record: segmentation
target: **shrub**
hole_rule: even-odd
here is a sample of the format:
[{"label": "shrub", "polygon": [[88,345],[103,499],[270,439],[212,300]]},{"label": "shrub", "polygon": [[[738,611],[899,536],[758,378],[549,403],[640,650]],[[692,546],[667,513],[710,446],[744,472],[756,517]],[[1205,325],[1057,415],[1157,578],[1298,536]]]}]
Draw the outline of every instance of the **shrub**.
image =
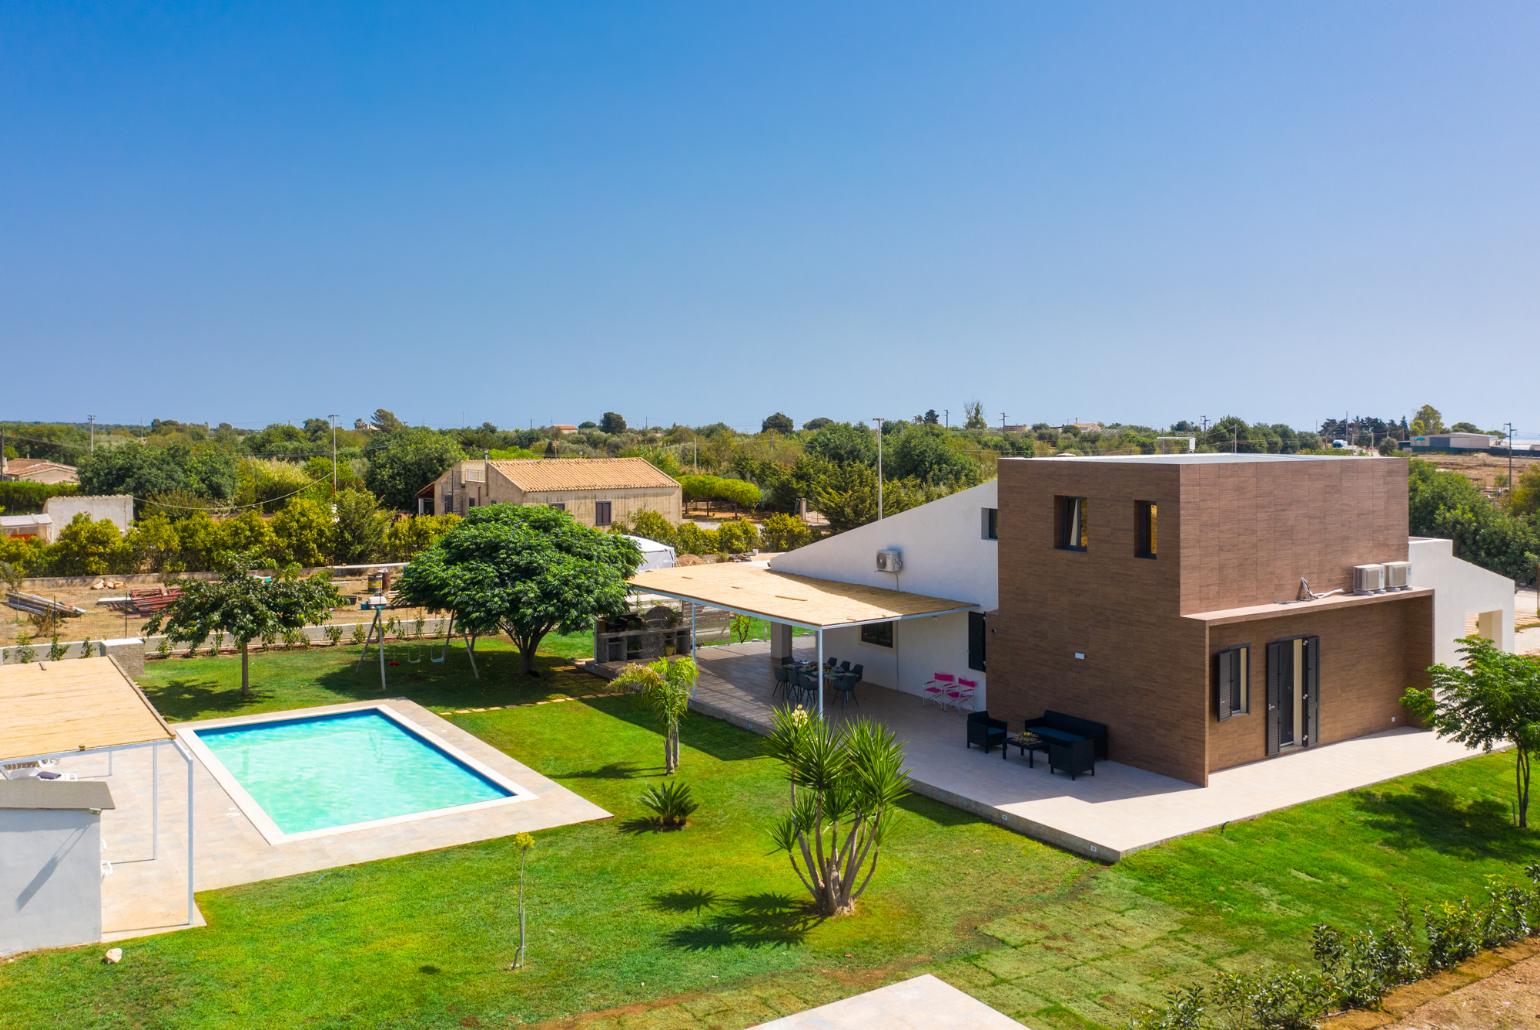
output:
[{"label": "shrub", "polygon": [[420,640],[424,636],[425,619],[419,615],[412,621],[412,635],[414,639]]},{"label": "shrub", "polygon": [[358,623],[354,625],[351,637],[353,643],[360,646],[364,645],[368,638],[369,634],[368,628],[363,623]]},{"label": "shrub", "polygon": [[736,614],[731,617],[729,625],[731,637],[738,643],[746,643],[753,631],[754,625],[754,619],[746,615]]},{"label": "shrub", "polygon": [[47,660],[53,662],[61,661],[67,653],[68,648],[62,643],[56,631],[51,637]]},{"label": "shrub", "polygon": [[278,639],[279,634],[276,629],[270,628],[259,634],[259,640],[264,651],[269,651],[273,649]]},{"label": "shrub", "polygon": [[77,484],[48,484],[17,480],[13,481],[0,481],[0,508],[9,514],[36,514],[42,512],[46,500],[51,497],[72,495],[78,492]]},{"label": "shrub", "polygon": [[714,530],[706,530],[692,523],[687,522],[680,525],[677,530],[675,546],[677,554],[704,555],[718,553],[718,532]]},{"label": "shrub", "polygon": [[160,659],[165,659],[169,658],[172,647],[172,643],[169,636],[162,636],[159,643],[156,648],[156,653]]},{"label": "shrub", "polygon": [[1409,909],[1403,901],[1399,908],[1396,922],[1377,931],[1369,930],[1348,936],[1325,924],[1318,925],[1313,932],[1312,951],[1321,968],[1327,990],[1339,1008],[1363,1008],[1376,1006],[1392,988],[1419,978],[1423,971],[1416,944],[1416,933]]},{"label": "shrub", "polygon": [[210,656],[217,656],[221,651],[225,634],[223,630],[215,629],[211,636],[211,643],[209,652]]},{"label": "shrub", "polygon": [[282,630],[282,637],[286,649],[303,648],[308,644],[308,636],[299,628],[290,627]]},{"label": "shrub", "polygon": [[629,523],[617,523],[617,528],[622,532],[652,540],[670,546],[677,546],[677,530],[661,513],[645,509],[634,513]]},{"label": "shrub", "polygon": [[760,543],[758,528],[754,524],[742,519],[734,519],[723,523],[716,532],[718,552],[726,554],[746,553],[758,550]]},{"label": "shrub", "polygon": [[23,664],[33,663],[36,656],[36,649],[32,645],[32,636],[24,631],[17,633],[15,642],[16,646],[12,654],[17,662]]},{"label": "shrub", "polygon": [[329,625],[325,627],[325,635],[330,645],[334,647],[338,645],[343,635],[343,630],[341,626],[335,625]]},{"label": "shrub", "polygon": [[81,651],[80,658],[88,658],[93,657],[93,643],[87,635],[80,643]]},{"label": "shrub", "polygon": [[1229,1016],[1232,1025],[1267,1030],[1313,1030],[1325,1006],[1326,990],[1321,975],[1308,971],[1293,969],[1284,972],[1252,975],[1221,974],[1216,981],[1214,993],[1215,1005]]},{"label": "shrub", "polygon": [[699,803],[693,798],[690,786],[677,780],[667,780],[649,788],[641,795],[640,802],[652,812],[654,824],[663,829],[676,829],[684,826],[689,816],[699,808]]},{"label": "shrub", "polygon": [[772,551],[788,551],[811,543],[813,533],[803,520],[795,516],[779,513],[767,517],[761,530],[765,549]]}]

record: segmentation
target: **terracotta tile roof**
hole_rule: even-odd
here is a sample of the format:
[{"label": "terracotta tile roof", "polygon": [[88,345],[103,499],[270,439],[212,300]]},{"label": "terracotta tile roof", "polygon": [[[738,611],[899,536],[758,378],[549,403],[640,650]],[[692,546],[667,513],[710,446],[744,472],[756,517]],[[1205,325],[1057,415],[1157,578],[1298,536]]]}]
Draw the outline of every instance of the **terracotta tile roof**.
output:
[{"label": "terracotta tile roof", "polygon": [[5,473],[9,475],[20,476],[50,469],[56,469],[65,470],[72,473],[76,471],[75,467],[44,459],[22,458],[12,458],[5,461]]},{"label": "terracotta tile roof", "polygon": [[678,482],[641,458],[606,459],[587,458],[555,459],[494,460],[489,463],[524,492],[547,492],[581,490],[678,488]]}]

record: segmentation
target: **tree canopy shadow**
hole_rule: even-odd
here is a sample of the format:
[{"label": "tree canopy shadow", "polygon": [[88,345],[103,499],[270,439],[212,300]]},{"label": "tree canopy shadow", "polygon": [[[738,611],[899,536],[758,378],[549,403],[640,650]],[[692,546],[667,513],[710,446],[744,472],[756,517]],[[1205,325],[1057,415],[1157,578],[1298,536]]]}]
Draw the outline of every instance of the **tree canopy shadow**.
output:
[{"label": "tree canopy shadow", "polygon": [[653,897],[654,905],[665,910],[702,914],[706,919],[697,925],[679,928],[665,936],[670,947],[688,951],[705,951],[733,947],[789,947],[803,943],[810,931],[820,920],[810,902],[779,893],[766,892],[735,898],[723,898],[710,891],[684,889]]},{"label": "tree canopy shadow", "polygon": [[238,682],[234,686],[222,687],[214,680],[197,680],[178,678],[147,692],[151,697],[155,709],[172,722],[218,717],[212,713],[238,710],[258,701],[271,700],[275,695],[253,684],[250,698],[242,697]]},{"label": "tree canopy shadow", "polygon": [[[680,723],[680,737],[681,745],[721,761],[735,761],[762,757],[765,753],[764,739],[758,735],[711,716],[692,710]],[[620,693],[600,697],[584,698],[583,703],[605,714],[660,735],[662,731],[661,723],[637,694]]]},{"label": "tree canopy shadow", "polygon": [[645,765],[634,762],[613,762],[591,769],[560,772],[561,779],[607,779],[616,780],[645,778],[664,774],[664,765]]},{"label": "tree canopy shadow", "polygon": [[1461,798],[1448,789],[1420,783],[1409,791],[1360,790],[1350,795],[1353,803],[1365,817],[1367,824],[1382,835],[1387,846],[1399,849],[1431,848],[1445,854],[1519,862],[1533,855],[1533,839],[1513,824],[1510,808],[1496,798]]}]

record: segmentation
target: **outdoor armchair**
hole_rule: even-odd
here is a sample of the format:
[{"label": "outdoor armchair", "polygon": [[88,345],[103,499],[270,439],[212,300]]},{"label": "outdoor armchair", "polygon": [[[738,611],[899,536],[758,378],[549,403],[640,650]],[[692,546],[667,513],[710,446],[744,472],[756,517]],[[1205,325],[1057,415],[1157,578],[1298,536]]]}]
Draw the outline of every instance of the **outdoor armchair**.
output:
[{"label": "outdoor armchair", "polygon": [[971,712],[967,718],[967,747],[979,746],[987,753],[995,746],[1004,746],[1007,733],[1007,723],[1003,720],[991,718],[986,710]]}]

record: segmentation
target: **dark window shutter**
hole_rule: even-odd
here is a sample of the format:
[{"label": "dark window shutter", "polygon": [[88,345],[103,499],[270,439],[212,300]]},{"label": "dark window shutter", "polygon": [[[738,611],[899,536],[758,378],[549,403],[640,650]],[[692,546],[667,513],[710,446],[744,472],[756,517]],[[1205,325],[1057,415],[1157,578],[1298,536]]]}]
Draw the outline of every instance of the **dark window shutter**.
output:
[{"label": "dark window shutter", "polygon": [[1306,731],[1308,735],[1307,746],[1314,746],[1319,740],[1319,721],[1320,707],[1319,684],[1319,637],[1310,637],[1305,639],[1302,650],[1305,669],[1302,679],[1306,693]]},{"label": "dark window shutter", "polygon": [[1227,721],[1232,713],[1233,680],[1234,670],[1232,661],[1233,651],[1219,651],[1216,656],[1215,679],[1216,712],[1219,721]]},{"label": "dark window shutter", "polygon": [[968,667],[972,670],[982,672],[986,671],[986,620],[983,614],[971,611],[968,615]]},{"label": "dark window shutter", "polygon": [[1287,642],[1272,642],[1267,645],[1267,704],[1266,719],[1267,741],[1266,753],[1270,756],[1278,754],[1280,749],[1278,718],[1278,710],[1282,694],[1281,684],[1285,669]]}]

